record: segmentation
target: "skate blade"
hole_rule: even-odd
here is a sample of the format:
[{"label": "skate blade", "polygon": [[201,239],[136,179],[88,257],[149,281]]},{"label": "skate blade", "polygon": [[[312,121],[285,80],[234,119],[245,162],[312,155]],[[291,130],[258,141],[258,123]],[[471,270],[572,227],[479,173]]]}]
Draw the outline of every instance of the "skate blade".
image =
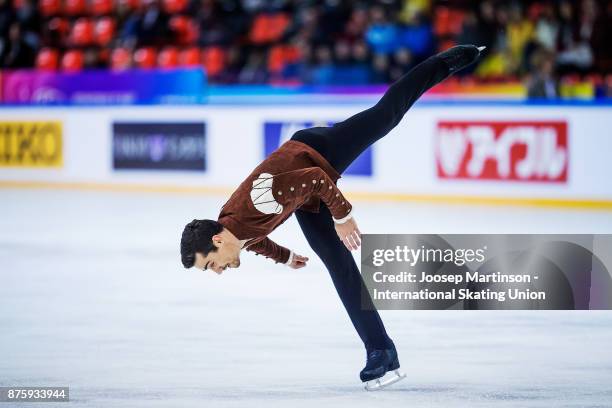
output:
[{"label": "skate blade", "polygon": [[399,371],[399,370],[395,370],[391,376],[384,376],[377,379],[366,382],[365,390],[370,391],[375,391],[383,389],[406,378],[406,374]]}]

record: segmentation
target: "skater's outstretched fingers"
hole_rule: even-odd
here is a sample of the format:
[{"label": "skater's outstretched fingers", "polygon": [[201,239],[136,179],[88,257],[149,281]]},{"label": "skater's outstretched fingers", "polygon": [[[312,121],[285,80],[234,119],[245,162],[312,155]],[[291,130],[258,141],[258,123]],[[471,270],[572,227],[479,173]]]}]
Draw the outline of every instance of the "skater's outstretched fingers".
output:
[{"label": "skater's outstretched fingers", "polygon": [[351,233],[348,237],[347,235],[347,240],[350,246],[351,251],[352,250],[354,250],[358,249],[358,246],[355,239],[355,234],[356,233],[352,232]]},{"label": "skater's outstretched fingers", "polygon": [[352,251],[353,249],[351,242],[349,241],[349,237],[345,237],[341,240],[349,251]]},{"label": "skater's outstretched fingers", "polygon": [[351,238],[354,244],[354,249],[357,250],[361,244],[361,240],[360,236],[361,234],[357,225],[356,221],[353,217],[352,219],[353,223],[353,227],[351,231]]},{"label": "skater's outstretched fingers", "polygon": [[335,228],[339,238],[350,251],[358,249],[361,243],[359,236],[360,234],[354,217],[341,224],[335,224]]},{"label": "skater's outstretched fingers", "polygon": [[361,243],[360,239],[359,238],[356,234],[353,234],[352,238],[354,243],[355,250],[357,250],[359,247]]},{"label": "skater's outstretched fingers", "polygon": [[361,245],[361,235],[357,227],[356,227],[353,233],[353,238],[356,244],[357,248]]},{"label": "skater's outstretched fingers", "polygon": [[294,254],[293,257],[291,264],[289,266],[294,269],[298,269],[304,267],[309,259],[310,258],[306,257],[296,254]]}]

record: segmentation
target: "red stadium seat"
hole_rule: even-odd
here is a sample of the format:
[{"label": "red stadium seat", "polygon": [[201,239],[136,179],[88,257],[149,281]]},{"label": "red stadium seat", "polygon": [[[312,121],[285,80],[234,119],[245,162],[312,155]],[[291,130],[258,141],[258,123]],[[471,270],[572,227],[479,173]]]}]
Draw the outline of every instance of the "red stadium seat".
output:
[{"label": "red stadium seat", "polygon": [[72,16],[83,15],[86,11],[86,0],[64,0],[64,11],[67,15]]},{"label": "red stadium seat", "polygon": [[90,9],[92,14],[97,15],[107,15],[112,13],[113,9],[113,0],[90,0]]},{"label": "red stadium seat", "polygon": [[110,65],[112,70],[123,70],[131,68],[131,52],[124,48],[115,48],[112,52],[110,59]]},{"label": "red stadium seat", "polygon": [[171,18],[169,22],[169,26],[171,30],[179,35],[187,30],[188,20],[188,18],[184,16],[180,15],[176,15]]},{"label": "red stadium seat", "polygon": [[69,34],[70,28],[70,24],[67,19],[60,17],[52,17],[47,24],[48,30],[52,33],[56,35],[62,40]]},{"label": "red stadium seat", "polygon": [[42,16],[47,17],[58,15],[60,13],[61,7],[60,0],[40,0],[39,5],[39,9]]},{"label": "red stadium seat", "polygon": [[294,63],[299,61],[301,57],[300,50],[297,46],[293,45],[288,45],[284,47],[285,58],[287,62]]},{"label": "red stadium seat", "polygon": [[190,47],[182,51],[179,56],[179,66],[186,67],[191,67],[200,66],[200,50],[194,47]]},{"label": "red stadium seat", "polygon": [[110,49],[106,48],[100,48],[97,54],[99,64],[106,67],[109,66],[110,56]]},{"label": "red stadium seat", "polygon": [[145,69],[154,68],[156,64],[156,53],[155,49],[150,47],[141,48],[136,51],[134,55],[134,61],[135,65],[139,68]]},{"label": "red stadium seat", "polygon": [[127,6],[128,9],[133,10],[137,9],[141,4],[140,0],[116,0],[116,3],[117,7],[124,5],[128,5]]},{"label": "red stadium seat", "polygon": [[450,26],[450,9],[445,6],[439,6],[434,9],[434,14],[433,29],[434,33],[438,36],[442,36],[446,35],[450,33],[449,24]]},{"label": "red stadium seat", "polygon": [[263,44],[277,41],[283,34],[290,22],[288,15],[284,13],[276,13],[272,14],[262,13],[255,17],[249,36],[252,43],[257,44]]},{"label": "red stadium seat", "polygon": [[193,19],[189,19],[186,32],[184,33],[184,37],[181,39],[183,44],[188,45],[192,45],[196,43],[198,39],[199,35],[199,28],[197,24]]},{"label": "red stadium seat", "polygon": [[182,12],[185,10],[188,4],[188,0],[163,0],[163,8],[166,12],[170,14],[174,14]]},{"label": "red stadium seat", "polygon": [[286,63],[285,58],[285,53],[284,46],[278,45],[271,48],[268,54],[268,60],[267,62],[268,70],[273,73],[281,73]]},{"label": "red stadium seat", "polygon": [[202,61],[207,73],[207,75],[213,77],[221,73],[225,67],[225,54],[224,50],[220,47],[209,47],[204,49],[202,53]]},{"label": "red stadium seat", "polygon": [[542,13],[544,9],[544,5],[543,4],[539,2],[535,2],[529,6],[527,11],[527,15],[530,20],[535,21],[539,18]]},{"label": "red stadium seat", "polygon": [[93,43],[94,35],[94,26],[92,21],[86,18],[79,18],[74,24],[70,36],[70,41],[72,45],[81,46],[85,46],[89,45]]},{"label": "red stadium seat", "polygon": [[39,51],[36,60],[36,68],[40,70],[49,71],[53,71],[57,69],[59,64],[59,53],[57,50],[49,48],[44,48]]},{"label": "red stadium seat", "polygon": [[177,43],[184,45],[190,45],[194,44],[197,40],[199,34],[198,27],[194,20],[188,17],[180,15],[176,15],[171,18],[169,24],[171,29],[174,33],[176,37]]},{"label": "red stadium seat", "polygon": [[103,46],[110,44],[114,37],[115,31],[115,22],[112,18],[108,17],[102,17],[96,22],[95,27],[95,41],[98,45]]},{"label": "red stadium seat", "polygon": [[13,6],[15,9],[19,9],[23,7],[24,4],[24,0],[13,0]]},{"label": "red stadium seat", "polygon": [[590,74],[586,76],[586,80],[591,83],[595,85],[595,86],[599,86],[603,85],[604,81],[602,75],[595,73],[594,74]]},{"label": "red stadium seat", "polygon": [[70,50],[65,53],[62,58],[61,62],[61,66],[63,71],[72,72],[76,72],[82,70],[84,63],[84,57],[82,51],[78,50]]},{"label": "red stadium seat", "polygon": [[452,39],[446,39],[448,40],[441,41],[438,46],[438,51],[441,52],[453,47],[453,46],[457,45],[455,41]]},{"label": "red stadium seat", "polygon": [[158,67],[163,68],[173,68],[177,67],[179,60],[179,54],[178,50],[174,47],[166,47],[159,53],[157,63]]}]

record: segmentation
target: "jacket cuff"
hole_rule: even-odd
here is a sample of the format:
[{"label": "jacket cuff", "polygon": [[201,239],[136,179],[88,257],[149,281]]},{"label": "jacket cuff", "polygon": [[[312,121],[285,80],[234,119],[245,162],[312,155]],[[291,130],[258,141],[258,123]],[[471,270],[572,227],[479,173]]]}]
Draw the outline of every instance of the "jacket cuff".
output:
[{"label": "jacket cuff", "polygon": [[290,265],[293,259],[293,255],[294,255],[293,251],[290,251],[288,261],[284,263],[286,264],[284,265]]},{"label": "jacket cuff", "polygon": [[337,224],[343,224],[347,222],[348,220],[352,218],[352,208],[350,212],[349,210],[349,214],[342,218],[338,219],[332,217],[334,222]]}]

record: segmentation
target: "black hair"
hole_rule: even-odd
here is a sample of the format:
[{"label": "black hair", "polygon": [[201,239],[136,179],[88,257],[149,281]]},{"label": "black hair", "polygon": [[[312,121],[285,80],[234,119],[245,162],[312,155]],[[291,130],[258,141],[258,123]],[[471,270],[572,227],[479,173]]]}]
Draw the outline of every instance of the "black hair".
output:
[{"label": "black hair", "polygon": [[212,243],[212,237],[223,230],[223,225],[216,221],[210,220],[194,220],[185,226],[182,235],[180,247],[182,264],[186,268],[190,268],[194,266],[196,252],[199,252],[206,256],[211,252],[215,252],[218,248]]}]

